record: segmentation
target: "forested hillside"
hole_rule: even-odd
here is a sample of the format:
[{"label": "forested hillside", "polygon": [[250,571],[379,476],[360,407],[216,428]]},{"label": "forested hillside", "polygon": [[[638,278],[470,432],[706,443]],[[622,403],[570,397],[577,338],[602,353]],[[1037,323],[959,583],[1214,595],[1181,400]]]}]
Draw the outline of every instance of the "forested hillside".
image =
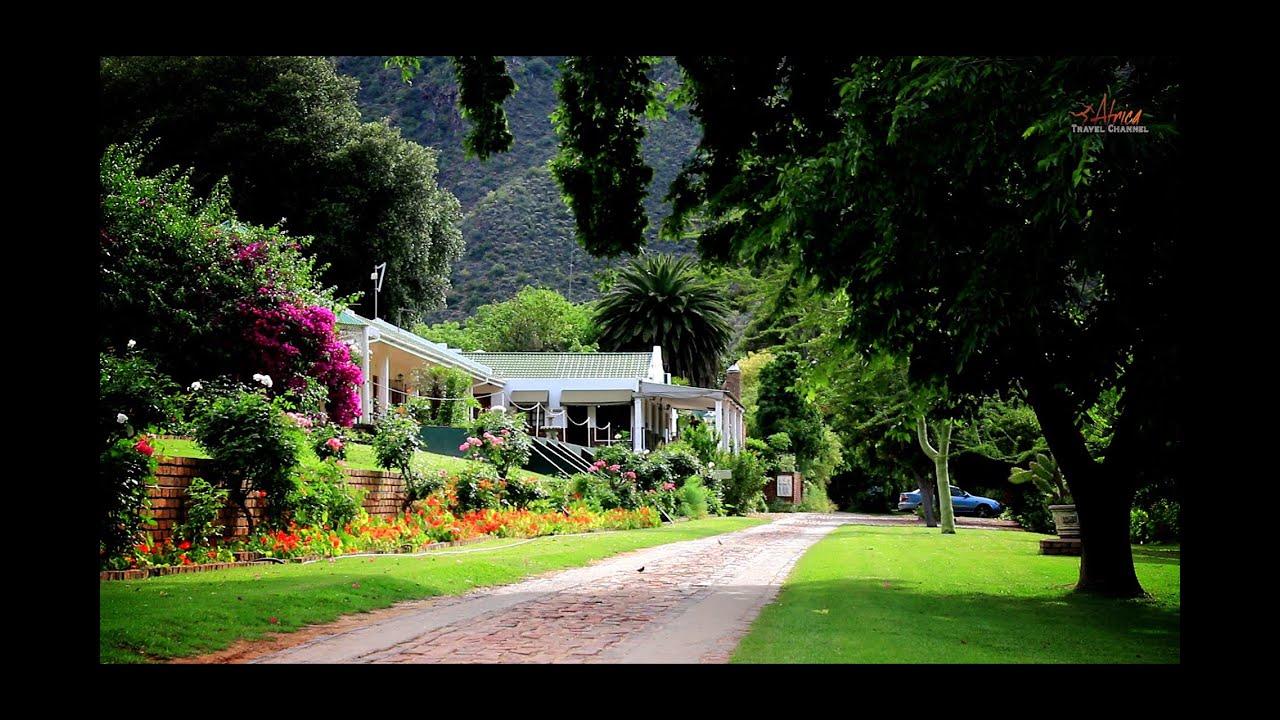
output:
[{"label": "forested hillside", "polygon": [[[409,138],[439,150],[439,184],[457,196],[463,208],[464,255],[455,265],[446,308],[425,318],[429,321],[465,318],[478,305],[508,299],[526,284],[552,287],[576,302],[596,297],[596,284],[592,272],[624,262],[591,258],[573,241],[573,219],[545,165],[555,152],[556,139],[549,117],[556,104],[557,57],[509,57],[506,62],[519,89],[505,106],[515,141],[513,148],[484,162],[464,157],[462,139],[467,129],[456,108],[457,87],[446,57],[425,58],[422,73],[406,85],[397,69],[384,69],[384,57],[336,57],[339,71],[360,80],[359,103],[365,120],[388,118]],[[660,199],[699,137],[697,125],[684,111],[672,111],[666,120],[652,123],[645,147],[646,158],[656,172],[648,201],[651,243],[665,211]],[[673,62],[666,61],[656,71],[658,79],[670,83],[679,78]],[[656,247],[682,254],[691,252],[691,244],[663,244]]]}]

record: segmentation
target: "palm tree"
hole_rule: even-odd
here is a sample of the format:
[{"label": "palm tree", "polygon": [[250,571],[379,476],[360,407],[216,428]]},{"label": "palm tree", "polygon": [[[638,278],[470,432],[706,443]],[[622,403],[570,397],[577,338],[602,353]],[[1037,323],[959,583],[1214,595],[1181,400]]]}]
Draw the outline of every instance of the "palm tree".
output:
[{"label": "palm tree", "polygon": [[603,351],[635,351],[648,350],[655,345],[661,346],[668,371],[705,388],[715,382],[720,369],[721,359],[731,340],[732,331],[728,321],[729,309],[717,291],[699,275],[690,259],[654,254],[640,257],[619,272],[616,283],[596,304],[596,321],[601,331],[598,342]]}]

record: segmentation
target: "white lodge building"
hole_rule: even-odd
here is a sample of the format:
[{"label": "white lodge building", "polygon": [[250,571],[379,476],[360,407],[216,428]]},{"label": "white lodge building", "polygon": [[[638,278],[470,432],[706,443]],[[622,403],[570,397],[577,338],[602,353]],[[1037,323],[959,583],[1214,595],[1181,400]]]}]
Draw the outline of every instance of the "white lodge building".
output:
[{"label": "white lodge building", "polygon": [[483,407],[510,409],[526,413],[531,431],[537,436],[590,447],[616,442],[620,433],[628,432],[633,450],[652,450],[679,437],[678,409],[699,412],[718,430],[722,449],[736,453],[744,444],[743,406],[738,398],[738,366],[729,367],[724,388],[718,389],[673,385],[664,369],[661,347],[655,346],[651,352],[502,352],[463,352],[429,340],[379,319],[367,319],[348,311],[338,317],[340,330],[362,359],[365,382],[361,392],[362,422],[372,422],[378,413],[419,393],[411,384],[412,370],[428,364],[460,369],[473,377],[472,393]]}]

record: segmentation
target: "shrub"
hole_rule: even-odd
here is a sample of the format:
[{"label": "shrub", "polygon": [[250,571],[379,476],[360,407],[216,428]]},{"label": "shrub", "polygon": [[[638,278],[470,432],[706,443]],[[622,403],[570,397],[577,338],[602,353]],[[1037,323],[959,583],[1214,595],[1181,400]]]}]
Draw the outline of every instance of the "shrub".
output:
[{"label": "shrub", "polygon": [[482,509],[498,509],[502,507],[507,481],[497,477],[492,468],[482,465],[469,468],[459,474],[454,481],[453,489],[457,509],[463,512]]},{"label": "shrub", "polygon": [[413,466],[414,454],[421,447],[420,426],[407,412],[387,412],[376,423],[373,444],[377,464],[384,469],[398,471],[404,480],[406,489],[404,505],[407,510],[415,501],[423,499],[442,484],[437,479],[424,476]]},{"label": "shrub", "polygon": [[804,486],[802,498],[797,509],[802,512],[819,512],[824,513],[836,511],[836,505],[830,500],[822,483],[805,479],[804,481]]},{"label": "shrub", "polygon": [[550,499],[549,493],[544,490],[537,480],[532,477],[519,478],[521,477],[514,475],[507,478],[503,502],[512,508],[533,508],[538,502]]},{"label": "shrub", "polygon": [[426,366],[412,371],[411,376],[414,386],[423,397],[409,398],[410,411],[421,426],[436,426],[467,427],[469,420],[469,410],[478,404],[471,395],[472,379],[468,374],[458,369],[441,366]]},{"label": "shrub", "polygon": [[119,438],[100,455],[98,467],[99,479],[100,524],[99,529],[100,551],[103,560],[119,556],[133,543],[144,524],[154,525],[155,521],[145,515],[148,504],[147,486],[153,476],[155,464],[149,444],[145,438],[136,442],[128,438]]},{"label": "shrub", "polygon": [[99,386],[97,420],[100,448],[105,449],[118,439],[132,437],[136,433],[165,422],[173,417],[176,407],[171,398],[177,393],[177,386],[171,378],[157,370],[156,366],[140,354],[135,344],[134,348],[127,349],[123,358],[106,353],[99,355]]},{"label": "shrub", "polygon": [[274,395],[298,390],[311,379],[323,387],[329,415],[346,426],[358,415],[360,371],[336,333],[332,294],[320,285],[314,259],[303,252],[310,239],[286,235],[278,228],[264,228],[237,222],[224,184],[217,187],[206,202],[197,198],[188,179],[174,168],[149,178],[141,175],[142,157],[134,146],[110,146],[103,152],[100,167],[99,299],[103,338],[118,345],[130,337],[153,349],[158,366],[185,384],[198,377],[232,376],[243,379],[255,371],[275,377]]},{"label": "shrub", "polygon": [[725,487],[724,502],[728,511],[738,515],[757,510],[764,506],[763,489],[768,479],[765,465],[756,453],[749,450],[744,450],[731,458],[731,467],[732,475]]},{"label": "shrub", "polygon": [[667,444],[653,454],[662,459],[669,469],[671,476],[678,485],[682,484],[687,478],[704,474],[706,468],[703,462],[688,444],[681,442]]},{"label": "shrub", "polygon": [[691,418],[688,425],[680,430],[680,439],[686,443],[704,464],[713,461],[719,451],[719,438],[713,427],[704,421]]},{"label": "shrub", "polygon": [[704,518],[708,513],[707,491],[703,486],[700,478],[694,476],[687,479],[683,485],[677,490],[677,494],[679,502],[677,512],[681,515],[692,518]]},{"label": "shrub", "polygon": [[218,521],[218,517],[227,500],[228,492],[225,488],[218,488],[201,478],[194,478],[188,488],[183,521],[174,527],[173,536],[194,546],[205,546],[218,535],[222,526]]},{"label": "shrub", "polygon": [[582,502],[595,511],[599,511],[622,507],[622,500],[614,490],[613,485],[607,477],[597,471],[592,473],[577,473],[571,479],[571,498]]},{"label": "shrub", "polygon": [[363,503],[363,493],[352,489],[334,459],[311,464],[301,475],[299,484],[291,500],[294,510],[294,519],[298,525],[332,528],[342,527],[353,521],[359,516]]},{"label": "shrub", "polygon": [[1180,540],[1180,505],[1174,501],[1162,499],[1155,502],[1148,508],[1135,507],[1131,509],[1131,539],[1133,543],[1141,544],[1175,542]]},{"label": "shrub", "polygon": [[345,460],[347,456],[347,442],[340,427],[335,424],[324,423],[319,425],[312,425],[310,431],[311,447],[316,456],[322,460],[332,459],[339,460]]},{"label": "shrub", "polygon": [[470,428],[470,435],[459,449],[466,452],[469,458],[491,464],[496,470],[499,477],[506,478],[512,469],[521,467],[527,462],[531,453],[532,441],[524,429],[523,414],[509,413],[496,409],[480,415]]},{"label": "shrub", "polygon": [[258,492],[265,500],[264,516],[268,525],[280,525],[290,512],[289,499],[297,484],[294,470],[298,463],[302,440],[300,431],[278,406],[259,392],[240,390],[212,401],[196,421],[196,440],[213,459],[221,483],[229,490],[230,498],[244,512],[252,533],[253,521],[248,512],[246,500],[248,491]]}]

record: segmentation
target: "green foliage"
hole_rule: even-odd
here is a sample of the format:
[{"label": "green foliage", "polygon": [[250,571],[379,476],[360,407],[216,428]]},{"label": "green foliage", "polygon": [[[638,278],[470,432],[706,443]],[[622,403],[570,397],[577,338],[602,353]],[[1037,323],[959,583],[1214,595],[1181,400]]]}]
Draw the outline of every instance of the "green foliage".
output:
[{"label": "green foliage", "polygon": [[824,513],[837,511],[837,507],[829,498],[825,487],[822,483],[813,481],[806,478],[804,482],[804,487],[802,497],[797,509],[802,512],[815,512]]},{"label": "green foliage", "polygon": [[333,459],[307,465],[293,497],[294,519],[299,525],[306,527],[316,527],[341,528],[352,522],[359,516],[363,503],[363,493],[350,487],[344,474]]},{"label": "green foliage", "polygon": [[596,331],[591,305],[572,303],[554,290],[526,286],[510,300],[480,306],[463,327],[452,321],[431,325],[420,324],[413,329],[417,334],[436,342],[443,342],[465,350],[484,350],[490,352],[580,352],[596,350]]},{"label": "green foliage", "polygon": [[105,58],[101,64],[100,141],[102,146],[139,139],[152,142],[147,171],[176,166],[195,168],[191,180],[197,192],[206,193],[224,176],[232,190],[230,203],[242,219],[262,225],[287,225],[295,233],[316,236],[308,250],[328,266],[322,279],[346,294],[368,291],[368,271],[375,263],[388,262],[388,272],[379,300],[380,315],[395,318],[400,311],[421,312],[443,304],[452,262],[462,251],[458,200],[436,185],[436,152],[402,138],[399,131],[384,122],[362,123],[355,99],[358,83],[337,73],[332,61],[318,57],[234,56],[134,57]]},{"label": "green foliage", "polygon": [[412,397],[407,401],[408,411],[421,426],[432,426],[464,427],[469,423],[471,407],[478,405],[471,395],[472,379],[466,372],[445,366],[428,365],[414,369],[411,373],[412,385],[422,397]]},{"label": "green foliage", "polygon": [[[615,492],[614,485],[603,473],[576,473],[570,480],[570,496],[573,500],[585,502],[593,511],[600,511],[624,506],[624,499]],[[625,494],[629,497],[634,493],[634,488],[623,488]]]},{"label": "green foliage", "polygon": [[497,409],[480,414],[470,427],[468,442],[472,447],[469,451],[469,457],[492,464],[500,478],[509,478],[512,469],[517,469],[527,463],[532,451],[532,441],[525,429],[525,419],[522,413],[508,413]]},{"label": "green foliage", "polygon": [[700,476],[705,472],[705,464],[689,444],[683,441],[668,443],[649,455],[656,462],[661,462],[669,468],[671,478],[678,484],[691,477]]},{"label": "green foliage", "polygon": [[1180,504],[1167,500],[1158,500],[1148,509],[1137,507],[1131,509],[1130,532],[1131,541],[1138,544],[1179,542],[1181,538]]},{"label": "green foliage", "polygon": [[457,506],[460,511],[468,511],[486,509],[498,509],[502,506],[506,482],[498,477],[491,466],[483,465],[475,465],[458,474],[456,481],[453,485]]},{"label": "green foliage", "polygon": [[690,417],[686,419],[682,418],[680,430],[680,438],[704,464],[712,462],[717,458],[719,451],[719,439],[718,434],[713,426],[699,418]]},{"label": "green foliage", "polygon": [[483,160],[488,159],[492,154],[509,150],[512,146],[513,139],[503,107],[504,101],[519,89],[508,74],[502,57],[491,56],[456,56],[452,60],[459,89],[458,106],[463,118],[470,122],[471,128],[463,143],[468,155]]},{"label": "green foliage", "polygon": [[656,345],[662,347],[664,363],[670,373],[687,378],[696,385],[704,387],[715,386],[721,370],[722,357],[732,339],[732,330],[728,322],[728,310],[717,289],[701,276],[689,260],[666,255],[651,254],[642,257],[619,272],[617,284],[596,304],[596,321],[600,328],[599,342],[602,349],[612,351],[632,351],[649,350]]},{"label": "green foliage", "polygon": [[146,513],[148,506],[147,486],[153,477],[155,462],[150,455],[140,451],[132,439],[118,436],[100,453],[98,461],[99,541],[100,556],[104,559],[120,556],[136,538],[144,524],[155,524]]},{"label": "green foliage", "polygon": [[197,547],[206,546],[220,534],[221,525],[218,521],[219,515],[225,505],[229,493],[228,489],[215,487],[202,478],[193,478],[187,489],[186,499],[183,505],[183,519],[173,527],[173,535],[180,541],[186,541]]},{"label": "green foliage", "polygon": [[557,88],[562,104],[550,115],[560,142],[560,150],[549,166],[563,192],[566,205],[575,213],[578,242],[594,255],[612,256],[637,252],[643,244],[647,220],[642,203],[653,175],[642,154],[645,112],[656,98],[656,85],[649,77],[657,58],[614,56],[578,56],[565,59]]},{"label": "green foliage", "polygon": [[1048,449],[1034,410],[1019,397],[1015,395],[1006,399],[997,397],[984,398],[976,417],[957,426],[953,441],[957,450],[973,452],[988,458],[1016,465],[1024,465],[1037,455]]},{"label": "green foliage", "polygon": [[[417,421],[407,412],[388,412],[376,421],[373,444],[376,461],[379,466],[387,470],[395,470],[401,473],[409,487],[413,487],[419,474],[412,464],[415,451],[421,449],[420,427]],[[411,504],[412,500],[408,500],[405,505]],[[419,495],[411,491],[409,495]],[[415,501],[421,497],[412,497]]]},{"label": "green foliage", "polygon": [[123,356],[106,353],[99,354],[99,380],[96,419],[99,447],[104,448],[118,439],[133,436],[135,430],[144,430],[170,420],[179,409],[171,397],[178,391],[173,380],[159,371],[153,363],[142,356],[141,349],[135,344],[134,349],[126,349]]},{"label": "green foliage", "polygon": [[348,438],[344,437],[343,429],[334,423],[325,422],[311,427],[309,435],[311,442],[311,447],[316,456],[322,460],[332,459],[339,460],[346,460]]},{"label": "green foliage", "polygon": [[264,519],[269,526],[277,526],[283,523],[291,510],[290,500],[297,482],[294,470],[298,464],[302,443],[301,432],[285,415],[279,406],[257,391],[239,390],[212,400],[195,420],[195,438],[214,461],[219,482],[229,490],[230,498],[244,511],[252,533],[253,522],[245,504],[247,492],[256,492],[265,496]]},{"label": "green foliage", "polygon": [[696,519],[705,517],[708,513],[708,492],[703,486],[700,478],[695,476],[689,478],[676,490],[679,503],[677,511],[680,515]]},{"label": "green foliage", "polygon": [[763,489],[768,481],[767,469],[764,463],[756,453],[748,449],[744,450],[731,458],[727,463],[732,472],[732,476],[724,486],[724,502],[726,510],[736,515],[764,509],[764,500]]},{"label": "green foliage", "polygon": [[[819,478],[814,471],[815,461],[824,454],[831,454],[832,450],[824,449],[824,444],[828,439],[818,408],[805,394],[802,388],[798,354],[789,350],[775,354],[774,359],[760,370],[757,408],[755,416],[757,433],[768,438],[782,433],[786,438],[786,448],[794,451],[796,462],[803,474],[825,482],[826,478]],[[774,456],[780,456],[782,451],[771,442],[771,448]],[[834,453],[839,454],[838,441]]]},{"label": "green foliage", "polygon": [[1031,461],[1027,469],[1015,468],[1010,472],[1009,481],[1015,485],[1029,483],[1033,484],[1040,493],[1044,495],[1047,501],[1053,504],[1072,504],[1071,494],[1061,470],[1052,456],[1042,453],[1038,453],[1035,460]]}]

